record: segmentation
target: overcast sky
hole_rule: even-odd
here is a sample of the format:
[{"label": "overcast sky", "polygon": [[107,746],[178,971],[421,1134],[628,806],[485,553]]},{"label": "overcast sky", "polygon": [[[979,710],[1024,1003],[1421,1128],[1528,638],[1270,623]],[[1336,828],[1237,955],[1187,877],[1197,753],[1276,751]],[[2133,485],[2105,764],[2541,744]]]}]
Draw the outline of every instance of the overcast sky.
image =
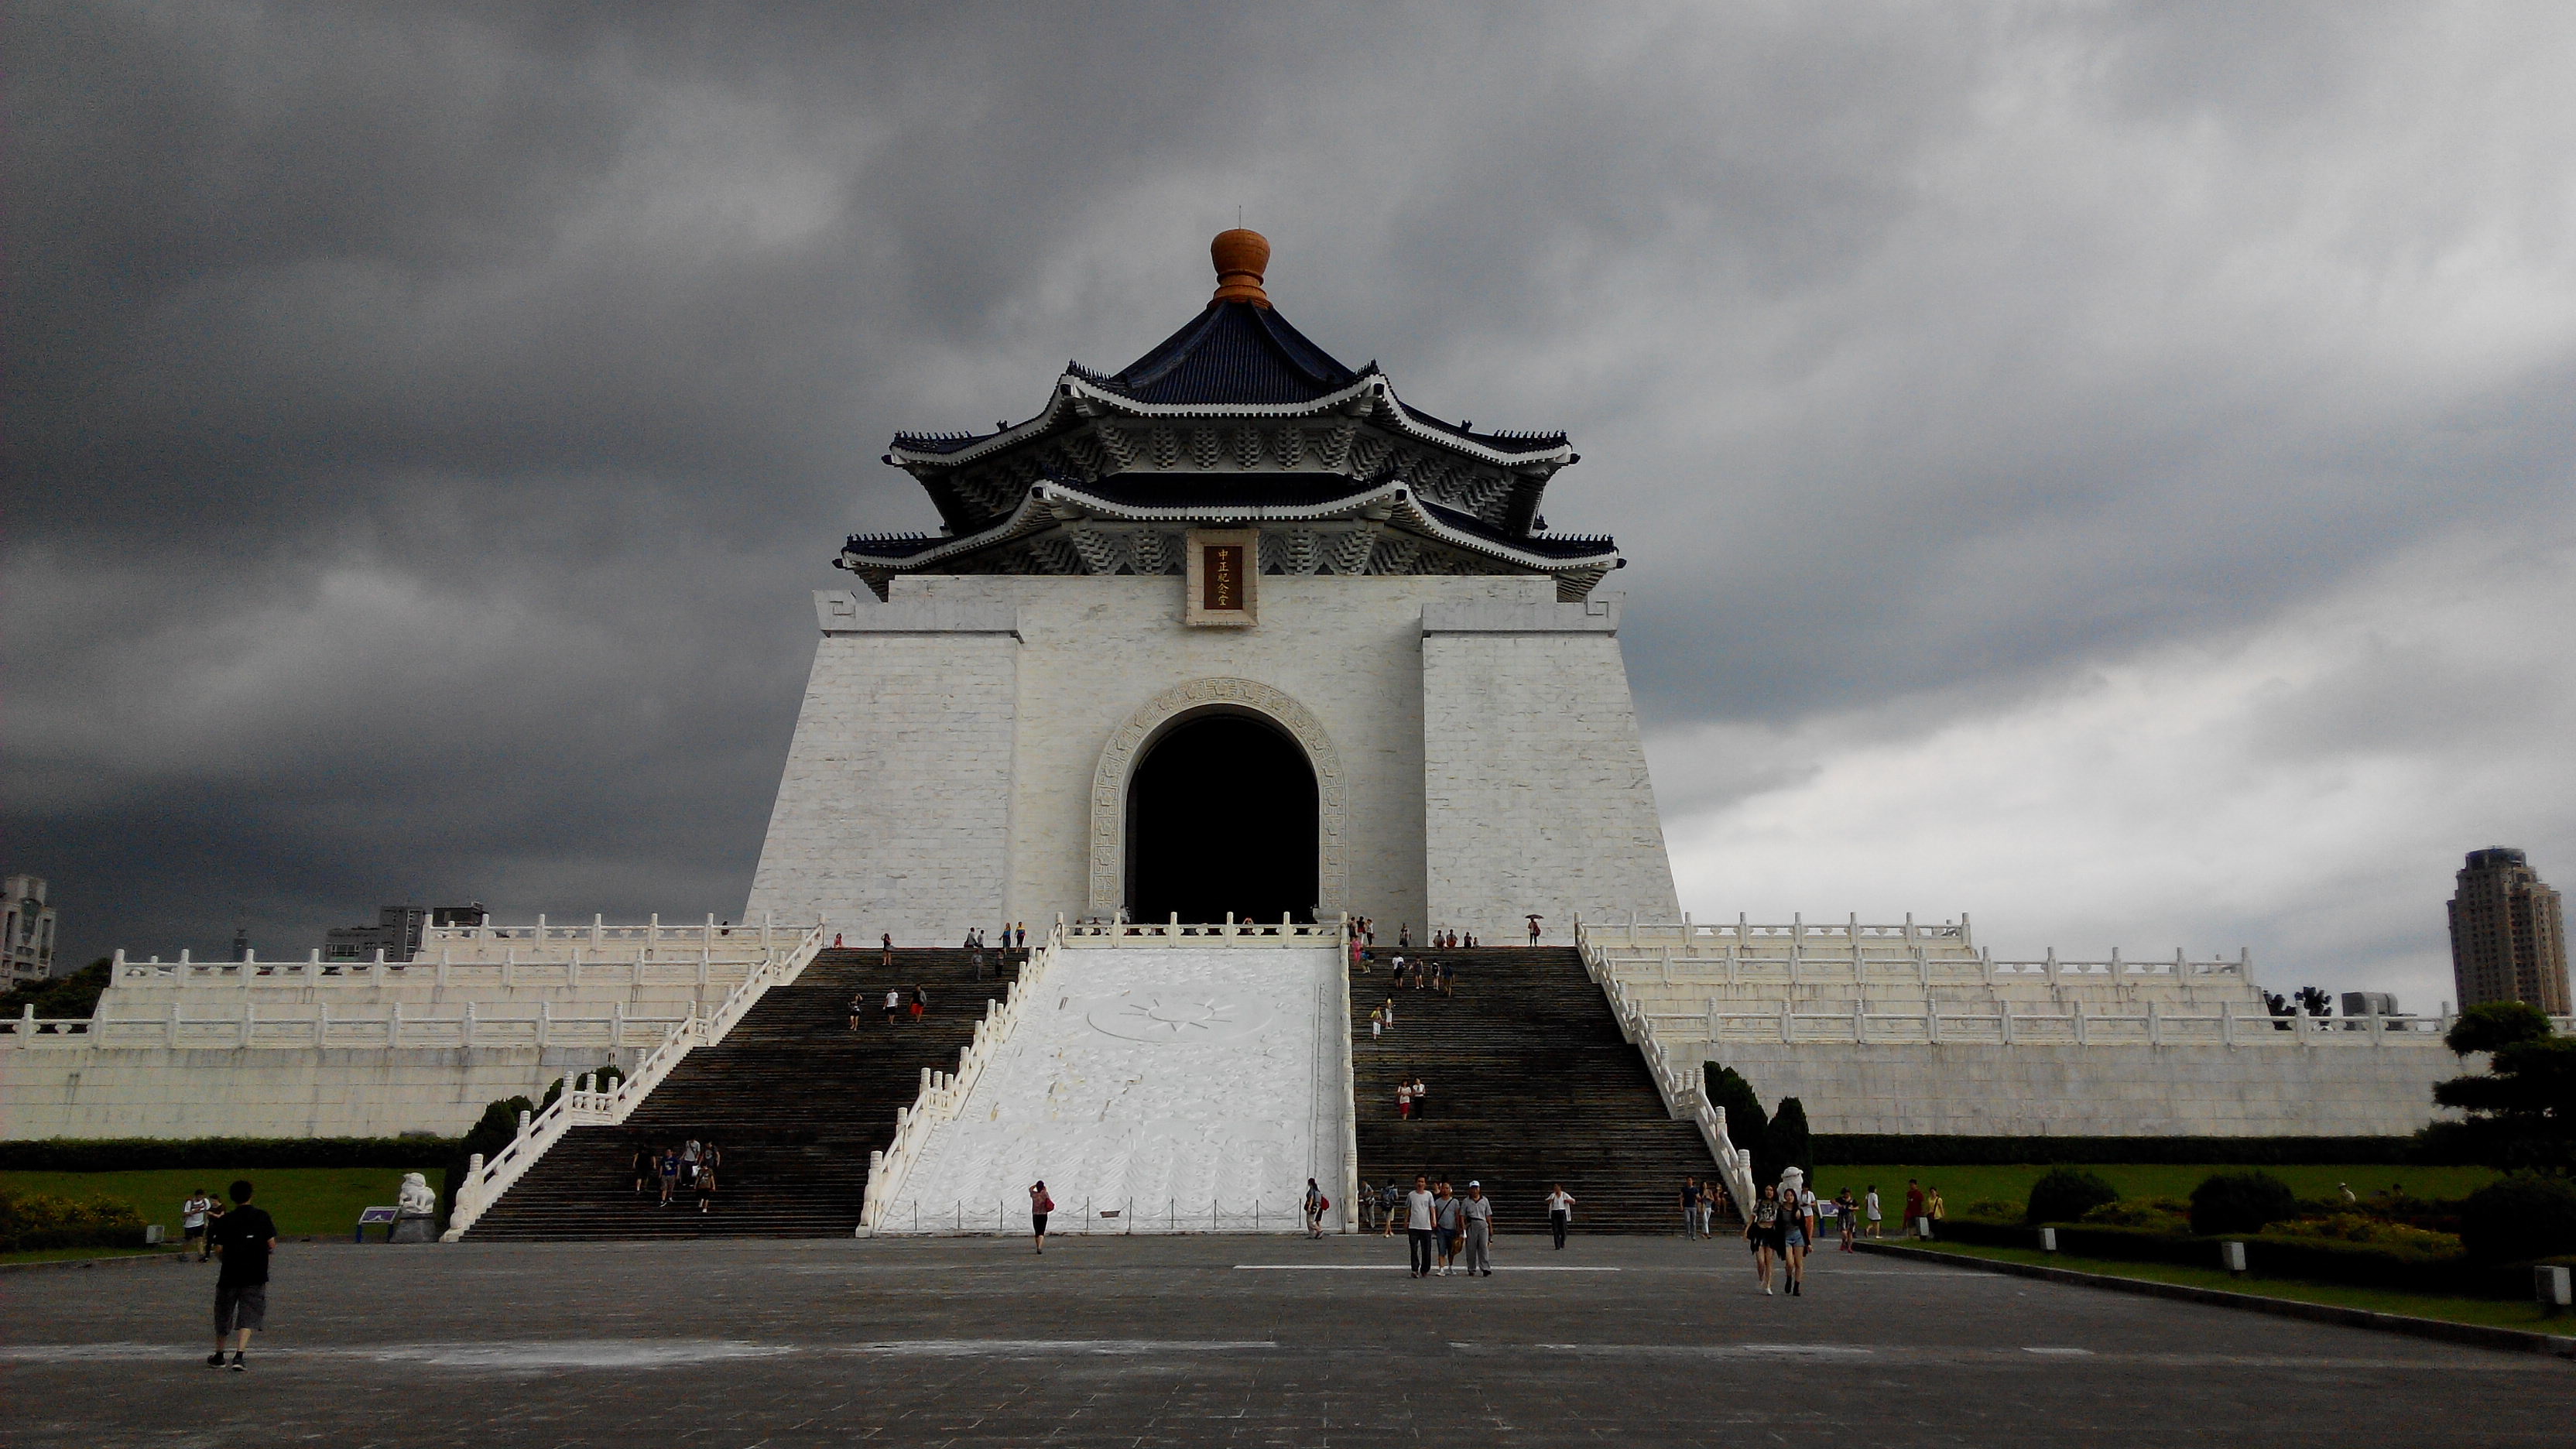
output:
[{"label": "overcast sky", "polygon": [[814,646],[809,599],[843,533],[932,523],[911,481],[876,462],[890,433],[1027,417],[1066,358],[1119,367],[1202,305],[1210,234],[1243,218],[1274,241],[1269,287],[1286,317],[1349,363],[1380,359],[1411,402],[1486,427],[1569,428],[1584,459],[1551,489],[1555,527],[1616,533],[1630,557],[1626,645],[1685,905],[1706,916],[1973,915],[1999,951],[2255,952],[2269,982],[2393,988],[2415,1007],[2451,994],[2442,907],[2463,850],[2509,843],[2576,887],[2576,6],[1742,6],[1178,6],[446,7],[17,5],[8,33],[5,860],[53,880],[67,953],[220,951],[241,913],[261,951],[300,953],[381,901],[485,898],[510,916],[739,910]]}]

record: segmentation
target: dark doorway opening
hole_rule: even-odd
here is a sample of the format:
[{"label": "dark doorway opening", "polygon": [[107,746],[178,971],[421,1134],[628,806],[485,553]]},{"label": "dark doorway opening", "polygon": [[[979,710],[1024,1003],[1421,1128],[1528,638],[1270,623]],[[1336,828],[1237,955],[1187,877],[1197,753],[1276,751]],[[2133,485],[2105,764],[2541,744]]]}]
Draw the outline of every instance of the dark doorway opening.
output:
[{"label": "dark doorway opening", "polygon": [[1197,716],[1170,728],[1149,750],[1131,778],[1128,803],[1128,905],[1135,920],[1165,920],[1176,911],[1183,922],[1219,922],[1227,916],[1277,921],[1284,912],[1300,922],[1311,921],[1318,897],[1318,814],[1315,776],[1302,748],[1285,732],[1257,717],[1220,713]]}]

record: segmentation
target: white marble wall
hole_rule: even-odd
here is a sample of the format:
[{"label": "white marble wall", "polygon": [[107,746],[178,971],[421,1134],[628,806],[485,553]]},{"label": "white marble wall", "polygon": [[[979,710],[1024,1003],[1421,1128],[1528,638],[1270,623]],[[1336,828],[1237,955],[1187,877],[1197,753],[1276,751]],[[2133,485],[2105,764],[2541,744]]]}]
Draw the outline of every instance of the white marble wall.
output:
[{"label": "white marble wall", "polygon": [[1086,1209],[1115,1208],[1118,1219],[1094,1222],[1095,1230],[1188,1231],[1225,1230],[1294,1230],[1307,1177],[1315,1178],[1338,1208],[1347,1123],[1338,954],[1331,949],[1233,947],[1214,949],[1077,949],[1060,954],[1041,999],[979,1079],[957,1119],[938,1128],[885,1213],[882,1231],[933,1230],[995,1217],[1023,1226],[1029,1184],[1047,1182],[1065,1229],[1080,1225]]},{"label": "white marble wall", "polygon": [[884,606],[830,591],[816,596],[823,631],[744,917],[810,920],[819,912],[854,942],[872,941],[885,930],[905,944],[955,944],[974,923],[997,928],[1005,915],[1020,654],[1011,607],[949,608],[918,600]]},{"label": "white marble wall", "polygon": [[1551,580],[1501,577],[1264,577],[1257,628],[1189,629],[1177,576],[898,578],[888,604],[843,594],[820,596],[824,636],[747,912],[806,918],[819,909],[859,940],[892,928],[901,942],[950,943],[971,923],[1084,915],[1089,906],[1094,775],[1114,731],[1162,691],[1205,678],[1249,679],[1279,690],[1307,709],[1333,743],[1345,776],[1348,909],[1421,932],[1429,909],[1424,860],[1423,611],[1441,605],[1549,605]]},{"label": "white marble wall", "polygon": [[1525,940],[1525,915],[1541,913],[1548,941],[1569,941],[1577,910],[1594,919],[1678,919],[1680,912],[1617,637],[1621,600],[1614,596],[1576,604],[1449,605],[1426,608],[1422,621],[1428,911],[1431,927],[1471,931],[1494,945]]},{"label": "white marble wall", "polygon": [[550,1081],[598,1069],[614,1056],[629,1067],[644,1051],[583,1048],[153,1050],[44,1047],[0,1052],[0,1138],[393,1136],[411,1130],[458,1136],[473,1125],[491,1101],[514,1095],[540,1098]]}]

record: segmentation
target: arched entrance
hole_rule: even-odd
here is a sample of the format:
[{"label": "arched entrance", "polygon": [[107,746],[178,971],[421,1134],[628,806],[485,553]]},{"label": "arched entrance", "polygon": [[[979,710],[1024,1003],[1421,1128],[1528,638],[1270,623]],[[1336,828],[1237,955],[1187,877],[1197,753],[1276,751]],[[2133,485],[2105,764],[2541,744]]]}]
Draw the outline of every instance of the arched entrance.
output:
[{"label": "arched entrance", "polygon": [[1178,718],[1148,743],[1129,781],[1127,805],[1127,906],[1133,919],[1162,920],[1175,913],[1185,922],[1239,918],[1312,920],[1321,897],[1318,874],[1319,800],[1316,774],[1304,751],[1289,733],[1259,714],[1219,706]]}]

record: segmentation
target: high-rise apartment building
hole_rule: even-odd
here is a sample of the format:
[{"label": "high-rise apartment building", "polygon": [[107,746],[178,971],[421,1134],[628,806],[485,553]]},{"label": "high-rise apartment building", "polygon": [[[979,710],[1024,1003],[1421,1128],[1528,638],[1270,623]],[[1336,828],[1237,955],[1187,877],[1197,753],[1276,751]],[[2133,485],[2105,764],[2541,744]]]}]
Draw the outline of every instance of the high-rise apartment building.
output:
[{"label": "high-rise apartment building", "polygon": [[2541,881],[2520,849],[2492,848],[2470,852],[2457,876],[2457,891],[2448,908],[2457,987],[2462,1008],[2497,1001],[2523,1001],[2555,1016],[2571,1013],[2565,930],[2560,893]]},{"label": "high-rise apartment building", "polygon": [[0,925],[0,949],[5,949],[5,978],[0,984],[10,986],[47,979],[53,974],[56,914],[47,901],[48,885],[44,879],[30,875],[11,875],[0,888],[0,900],[5,900],[5,925]]}]

